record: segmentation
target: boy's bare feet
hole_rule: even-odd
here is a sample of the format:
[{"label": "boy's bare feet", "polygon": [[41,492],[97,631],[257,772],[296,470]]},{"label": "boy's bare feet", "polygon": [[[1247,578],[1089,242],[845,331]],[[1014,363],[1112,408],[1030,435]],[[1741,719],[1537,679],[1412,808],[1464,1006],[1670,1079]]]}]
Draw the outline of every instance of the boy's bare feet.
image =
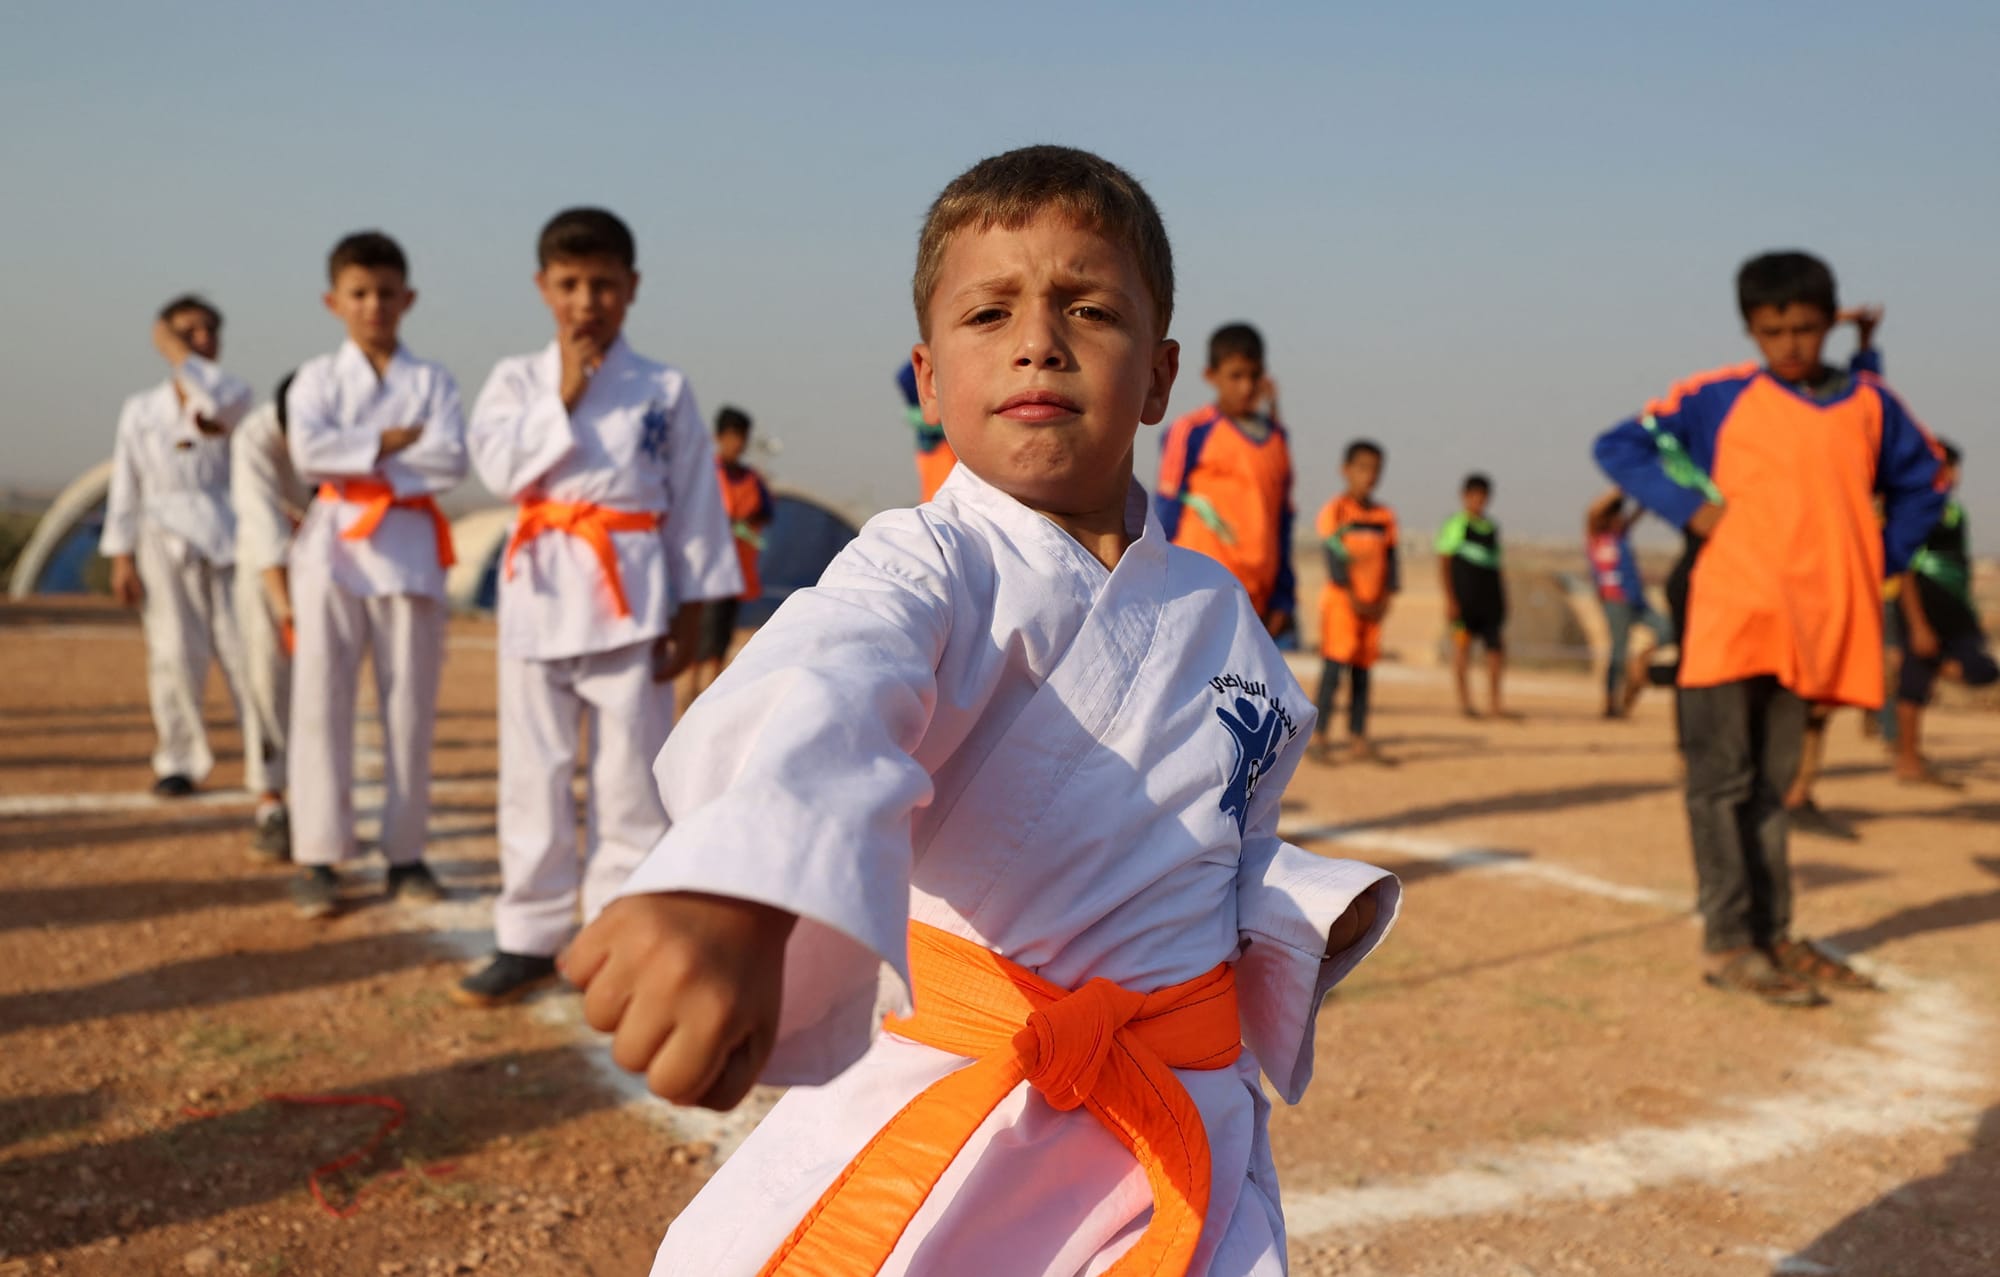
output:
[{"label": "boy's bare feet", "polygon": [[1330,765],[1335,761],[1330,744],[1323,738],[1316,738],[1306,747],[1305,756],[1308,760],[1321,765]]},{"label": "boy's bare feet", "polygon": [[1898,781],[1906,785],[1930,786],[1955,791],[1964,789],[1964,783],[1936,771],[1928,760],[1920,758],[1913,760],[1899,757],[1894,771]]}]

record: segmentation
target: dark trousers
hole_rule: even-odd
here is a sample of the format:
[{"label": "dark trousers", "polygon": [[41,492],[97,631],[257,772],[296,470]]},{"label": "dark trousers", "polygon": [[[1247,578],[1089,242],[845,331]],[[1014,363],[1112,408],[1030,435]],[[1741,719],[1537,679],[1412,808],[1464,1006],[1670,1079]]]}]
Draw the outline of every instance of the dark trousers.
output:
[{"label": "dark trousers", "polygon": [[1324,661],[1316,698],[1316,706],[1321,732],[1330,729],[1331,719],[1338,697],[1339,684],[1344,671],[1351,671],[1351,688],[1348,711],[1348,733],[1356,739],[1365,738],[1370,696],[1371,670],[1361,666],[1347,666],[1329,659]]},{"label": "dark trousers", "polygon": [[1711,952],[1771,943],[1786,936],[1791,922],[1791,885],[1787,853],[1788,817],[1782,800],[1800,766],[1807,705],[1767,675],[1710,687],[1680,689],[1679,706],[1686,766],[1686,800],[1698,886],[1698,908],[1705,926],[1705,948]]}]

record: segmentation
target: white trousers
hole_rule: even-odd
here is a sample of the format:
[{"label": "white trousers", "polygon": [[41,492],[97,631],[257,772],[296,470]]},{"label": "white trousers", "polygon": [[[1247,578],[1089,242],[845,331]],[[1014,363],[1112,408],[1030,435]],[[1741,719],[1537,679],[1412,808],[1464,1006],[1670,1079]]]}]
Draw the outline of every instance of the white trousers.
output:
[{"label": "white trousers", "polygon": [[290,803],[294,859],[302,865],[333,865],[357,855],[352,793],[359,665],[365,652],[372,657],[383,740],[383,802],[380,849],[391,865],[413,864],[423,858],[429,817],[431,760],[445,643],[446,606],[442,600],[416,595],[356,596],[319,573],[293,573],[291,583],[296,643],[291,682]]},{"label": "white trousers", "polygon": [[253,794],[286,790],[286,742],[289,735],[291,659],[284,646],[281,629],[272,611],[258,572],[240,571],[235,574],[234,605],[243,648],[245,687],[244,742],[246,786]]},{"label": "white trousers", "polygon": [[[580,895],[583,920],[592,920],[667,830],[667,820],[651,769],[673,723],[673,687],[652,681],[650,641],[608,651],[554,661],[499,660],[499,839],[503,884],[496,908],[496,941],[500,950],[539,956],[555,956],[576,929]],[[579,761],[579,723],[587,716],[592,726],[586,844],[579,858],[572,784]]]},{"label": "white trousers", "polygon": [[151,763],[156,776],[182,775],[199,782],[211,772],[214,762],[203,724],[202,703],[210,659],[220,664],[240,723],[244,725],[246,758],[250,753],[250,724],[244,712],[244,664],[232,598],[233,568],[215,565],[193,552],[175,556],[157,535],[141,534],[136,550],[136,565],[145,594],[140,613],[147,651],[148,694],[157,740]]}]

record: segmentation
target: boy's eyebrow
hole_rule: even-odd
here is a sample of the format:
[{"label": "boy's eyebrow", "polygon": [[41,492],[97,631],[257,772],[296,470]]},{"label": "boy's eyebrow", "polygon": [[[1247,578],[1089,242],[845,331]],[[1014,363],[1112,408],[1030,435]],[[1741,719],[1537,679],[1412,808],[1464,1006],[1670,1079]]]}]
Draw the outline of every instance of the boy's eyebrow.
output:
[{"label": "boy's eyebrow", "polygon": [[[1052,281],[1058,290],[1071,293],[1098,292],[1113,295],[1128,305],[1135,301],[1124,289],[1108,278],[1080,271],[1060,270],[1055,273]],[[1004,271],[970,281],[955,291],[954,296],[991,295],[1012,295],[1021,291],[1022,281],[1020,273],[1013,271]]]}]

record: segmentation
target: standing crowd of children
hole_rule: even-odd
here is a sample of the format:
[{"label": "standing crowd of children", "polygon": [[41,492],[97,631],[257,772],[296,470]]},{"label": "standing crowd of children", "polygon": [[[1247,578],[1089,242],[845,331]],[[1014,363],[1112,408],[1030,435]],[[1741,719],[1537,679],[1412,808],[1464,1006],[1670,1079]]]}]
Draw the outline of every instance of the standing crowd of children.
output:
[{"label": "standing crowd of children", "polygon": [[[265,411],[217,365],[221,316],[197,298],[169,304],[154,331],[172,379],[125,405],[105,544],[120,597],[144,605],[161,793],[187,792],[210,768],[198,701],[211,655],[239,700],[264,852],[290,847],[302,914],[336,911],[357,846],[351,797],[358,666],[371,657],[383,732],[382,850],[393,896],[435,899],[425,844],[452,538],[436,501],[471,470],[518,510],[499,573],[499,835],[502,876],[492,959],[457,987],[461,1003],[494,1006],[562,973],[619,1062],[673,1102],[730,1108],[759,1080],[797,1085],[673,1223],[655,1272],[1279,1272],[1285,1251],[1264,1090],[1296,1102],[1311,1077],[1321,1000],[1385,935],[1401,899],[1393,876],[1286,845],[1276,833],[1281,794],[1302,758],[1323,758],[1343,686],[1349,760],[1379,761],[1367,724],[1386,620],[1403,583],[1397,515],[1379,497],[1385,446],[1355,438],[1314,530],[1324,556],[1318,697],[1308,701],[1279,651],[1299,630],[1292,563],[1294,463],[1260,333],[1238,322],[1213,333],[1203,369],[1215,399],[1167,427],[1151,496],[1135,479],[1138,428],[1162,421],[1178,371],[1172,255],[1158,210],[1131,175],[1090,153],[1042,145],[983,160],[947,185],[924,219],[912,292],[919,338],[903,376],[926,501],[880,515],[725,668],[737,597],[751,594],[771,495],[742,459],[751,421],[725,409],[713,445],[682,372],[633,351],[622,330],[640,283],[630,230],[601,209],[562,212],[541,233],[536,281],[555,327],[549,345],[499,362],[466,418],[451,374],[402,345],[399,324],[417,299],[399,246],[371,231],[335,246],[325,300],[347,340],[299,369]],[[1614,633],[1604,709],[1622,714],[1647,672],[1633,629],[1677,640],[1688,810],[1711,985],[1797,1006],[1866,978],[1792,931],[1787,802],[1814,707],[1881,705],[1885,579],[1901,579],[1900,767],[1922,778],[1918,711],[1938,678],[2000,679],[1971,609],[1964,513],[1944,497],[1957,468],[1867,365],[1831,369],[1820,349],[1839,312],[1830,271],[1804,254],[1772,254],[1743,267],[1740,310],[1763,359],[1692,378],[1597,440],[1596,458],[1619,487],[1589,512],[1589,560]],[[1435,542],[1460,710],[1511,718],[1502,697],[1507,599],[1491,478],[1471,473]],[[1689,537],[1672,627],[1650,611],[1630,547],[1627,495]],[[698,661],[699,696],[676,729],[672,680]],[[573,788],[587,724],[590,765],[584,847]],[[1485,652],[1485,710],[1472,695],[1473,647]]]}]

